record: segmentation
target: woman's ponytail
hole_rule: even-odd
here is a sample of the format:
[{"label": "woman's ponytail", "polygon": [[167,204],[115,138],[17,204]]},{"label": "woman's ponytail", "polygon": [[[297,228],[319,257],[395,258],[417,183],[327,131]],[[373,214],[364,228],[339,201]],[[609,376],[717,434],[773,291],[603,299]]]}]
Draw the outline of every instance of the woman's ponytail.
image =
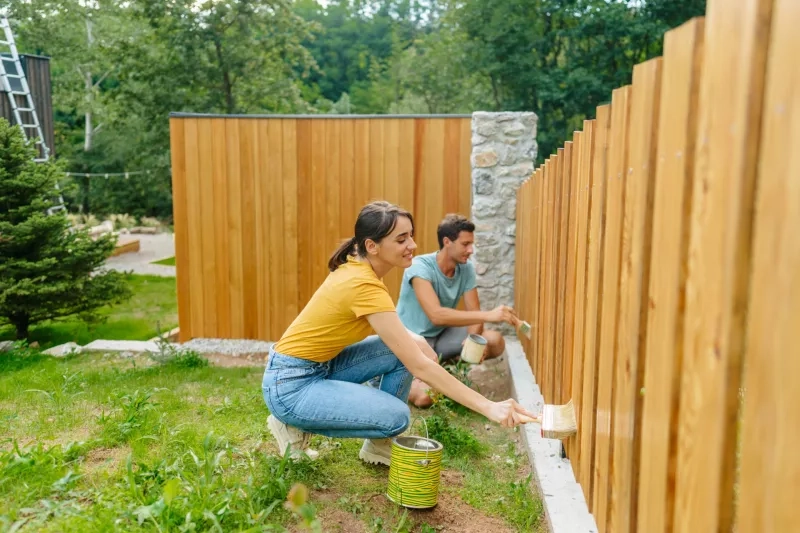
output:
[{"label": "woman's ponytail", "polygon": [[328,263],[328,267],[331,272],[335,271],[340,266],[347,262],[347,257],[353,254],[355,250],[357,239],[355,237],[343,242],[330,258]]}]

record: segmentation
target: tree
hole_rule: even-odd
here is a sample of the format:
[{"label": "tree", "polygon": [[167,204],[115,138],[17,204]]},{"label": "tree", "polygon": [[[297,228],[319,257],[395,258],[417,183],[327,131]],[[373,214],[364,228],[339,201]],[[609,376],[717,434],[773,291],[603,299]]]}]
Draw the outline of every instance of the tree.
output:
[{"label": "tree", "polygon": [[62,171],[55,162],[37,163],[33,161],[35,150],[26,140],[18,126],[11,126],[4,118],[0,123],[0,324],[9,323],[15,327],[17,339],[27,339],[30,325],[46,320],[82,313],[90,316],[105,304],[121,302],[131,295],[122,273],[99,270],[114,248],[114,238],[109,235],[93,240],[86,231],[70,231],[68,220],[63,212],[48,215],[46,211],[52,204],[51,198],[57,177]]}]

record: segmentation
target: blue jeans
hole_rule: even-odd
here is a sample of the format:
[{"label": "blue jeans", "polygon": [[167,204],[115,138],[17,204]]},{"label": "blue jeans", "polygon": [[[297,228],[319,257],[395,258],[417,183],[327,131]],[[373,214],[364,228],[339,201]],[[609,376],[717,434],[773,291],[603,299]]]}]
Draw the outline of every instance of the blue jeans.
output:
[{"label": "blue jeans", "polygon": [[[396,436],[409,427],[410,411],[407,402],[412,376],[402,363],[378,336],[371,336],[346,348],[331,360],[323,363],[297,358],[270,350],[270,357],[263,376],[262,389],[265,402],[271,413],[282,422],[307,432],[331,437],[384,438]],[[379,390],[361,384],[375,377],[381,377]]]}]

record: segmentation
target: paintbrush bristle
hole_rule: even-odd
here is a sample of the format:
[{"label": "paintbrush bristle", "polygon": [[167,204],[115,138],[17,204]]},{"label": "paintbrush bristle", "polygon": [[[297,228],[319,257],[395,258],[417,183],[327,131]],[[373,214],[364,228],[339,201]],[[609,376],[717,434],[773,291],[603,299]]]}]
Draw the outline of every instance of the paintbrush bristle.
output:
[{"label": "paintbrush bristle", "polygon": [[529,340],[531,337],[531,328],[530,324],[524,321],[523,320],[520,324],[519,328],[520,332],[526,336]]},{"label": "paintbrush bristle", "polygon": [[577,431],[577,427],[573,404],[571,398],[568,403],[564,405],[545,405],[543,410],[541,430],[543,438],[563,439],[575,435]]}]

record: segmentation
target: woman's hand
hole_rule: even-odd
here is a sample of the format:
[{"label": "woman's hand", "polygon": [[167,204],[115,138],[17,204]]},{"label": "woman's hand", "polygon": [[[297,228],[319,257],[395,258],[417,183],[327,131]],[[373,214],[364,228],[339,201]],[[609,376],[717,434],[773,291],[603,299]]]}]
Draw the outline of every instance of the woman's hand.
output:
[{"label": "woman's hand", "polygon": [[492,402],[485,414],[489,419],[505,427],[510,428],[529,421],[523,418],[538,419],[538,417],[526,409],[513,399],[509,399],[501,402]]}]

